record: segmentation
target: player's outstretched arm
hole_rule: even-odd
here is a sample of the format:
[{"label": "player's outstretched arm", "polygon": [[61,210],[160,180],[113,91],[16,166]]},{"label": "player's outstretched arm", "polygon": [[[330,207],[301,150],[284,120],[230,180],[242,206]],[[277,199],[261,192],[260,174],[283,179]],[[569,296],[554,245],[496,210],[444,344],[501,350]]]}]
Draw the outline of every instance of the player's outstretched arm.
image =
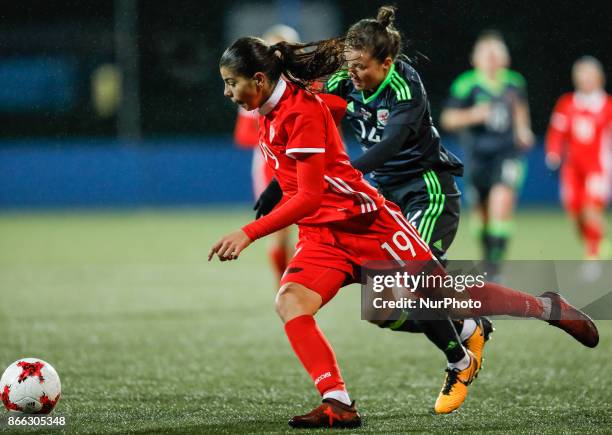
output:
[{"label": "player's outstretched arm", "polygon": [[561,164],[564,145],[568,138],[569,132],[569,127],[568,118],[566,113],[567,97],[561,97],[555,106],[545,138],[546,164],[550,170],[557,170]]},{"label": "player's outstretched arm", "polygon": [[447,108],[443,110],[440,119],[441,126],[446,130],[451,132],[476,125],[480,125],[486,122],[490,115],[491,108],[489,103],[480,103],[468,108]]},{"label": "player's outstretched arm", "polygon": [[223,237],[212,246],[208,254],[209,262],[216,253],[221,261],[237,259],[239,255],[251,242],[295,223],[318,210],[321,203],[324,187],[324,176],[325,154],[319,153],[298,157],[297,165],[297,175],[298,189],[296,194],[289,200],[266,216],[252,222],[242,228]]},{"label": "player's outstretched arm", "polygon": [[297,193],[287,201],[267,215],[246,225],[243,230],[252,241],[258,239],[295,223],[316,211],[321,204],[324,187],[324,175],[325,157],[324,153],[297,155],[296,169],[297,175]]}]

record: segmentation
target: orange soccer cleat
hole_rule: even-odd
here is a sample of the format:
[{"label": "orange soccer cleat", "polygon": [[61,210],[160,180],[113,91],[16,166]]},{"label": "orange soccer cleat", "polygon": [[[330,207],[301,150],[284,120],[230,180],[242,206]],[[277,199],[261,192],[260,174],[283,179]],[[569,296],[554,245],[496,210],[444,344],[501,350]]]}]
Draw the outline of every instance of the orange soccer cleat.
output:
[{"label": "orange soccer cleat", "polygon": [[434,408],[436,414],[447,414],[452,412],[459,408],[466,399],[468,392],[468,386],[475,378],[480,368],[477,359],[471,351],[466,350],[470,358],[470,363],[468,367],[463,370],[446,368],[446,378],[443,386],[436,401]]}]

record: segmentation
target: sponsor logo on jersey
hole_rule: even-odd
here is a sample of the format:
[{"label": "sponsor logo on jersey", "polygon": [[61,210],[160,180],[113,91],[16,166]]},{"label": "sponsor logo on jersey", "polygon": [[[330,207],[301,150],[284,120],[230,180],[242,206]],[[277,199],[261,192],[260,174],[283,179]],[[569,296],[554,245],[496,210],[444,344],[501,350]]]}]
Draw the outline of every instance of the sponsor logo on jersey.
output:
[{"label": "sponsor logo on jersey", "polygon": [[327,378],[331,377],[331,373],[330,372],[326,372],[324,373],[315,379],[314,384],[316,385],[323,380]]},{"label": "sponsor logo on jersey", "polygon": [[389,110],[387,109],[380,109],[378,110],[377,111],[377,121],[379,125],[384,126],[387,124],[389,117]]},{"label": "sponsor logo on jersey", "polygon": [[372,115],[372,113],[365,108],[363,106],[360,110],[360,112],[364,120],[369,120],[369,119]]}]

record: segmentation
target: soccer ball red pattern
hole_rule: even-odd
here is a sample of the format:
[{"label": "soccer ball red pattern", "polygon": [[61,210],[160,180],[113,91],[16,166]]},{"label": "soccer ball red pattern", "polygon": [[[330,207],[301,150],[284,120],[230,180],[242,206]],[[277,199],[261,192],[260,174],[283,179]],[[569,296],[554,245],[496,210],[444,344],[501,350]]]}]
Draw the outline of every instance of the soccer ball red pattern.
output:
[{"label": "soccer ball red pattern", "polygon": [[7,409],[12,412],[32,414],[48,414],[53,410],[60,398],[61,392],[61,385],[59,377],[54,368],[45,361],[35,358],[25,358],[16,361],[8,367],[0,379],[0,398]]}]

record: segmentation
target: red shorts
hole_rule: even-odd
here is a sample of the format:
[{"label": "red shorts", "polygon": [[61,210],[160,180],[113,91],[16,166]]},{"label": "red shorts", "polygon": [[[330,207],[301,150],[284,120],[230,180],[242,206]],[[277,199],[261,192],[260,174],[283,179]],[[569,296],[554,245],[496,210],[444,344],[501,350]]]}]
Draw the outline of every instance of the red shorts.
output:
[{"label": "red shorts", "polygon": [[299,240],[294,254],[281,280],[281,286],[290,282],[298,283],[318,293],[323,298],[323,305],[333,298],[341,287],[359,281],[360,277],[359,267],[370,261],[393,260],[400,265],[412,260],[430,261],[434,258],[429,247],[420,237],[415,229],[405,218],[398,207],[393,203],[386,201],[380,210],[359,216],[349,220],[329,223],[324,226],[299,226]]},{"label": "red shorts", "polygon": [[561,170],[561,186],[560,191],[562,204],[569,213],[575,214],[588,205],[603,207],[608,201],[610,190],[610,179],[604,171],[590,171],[582,169],[574,165],[565,164]]}]

